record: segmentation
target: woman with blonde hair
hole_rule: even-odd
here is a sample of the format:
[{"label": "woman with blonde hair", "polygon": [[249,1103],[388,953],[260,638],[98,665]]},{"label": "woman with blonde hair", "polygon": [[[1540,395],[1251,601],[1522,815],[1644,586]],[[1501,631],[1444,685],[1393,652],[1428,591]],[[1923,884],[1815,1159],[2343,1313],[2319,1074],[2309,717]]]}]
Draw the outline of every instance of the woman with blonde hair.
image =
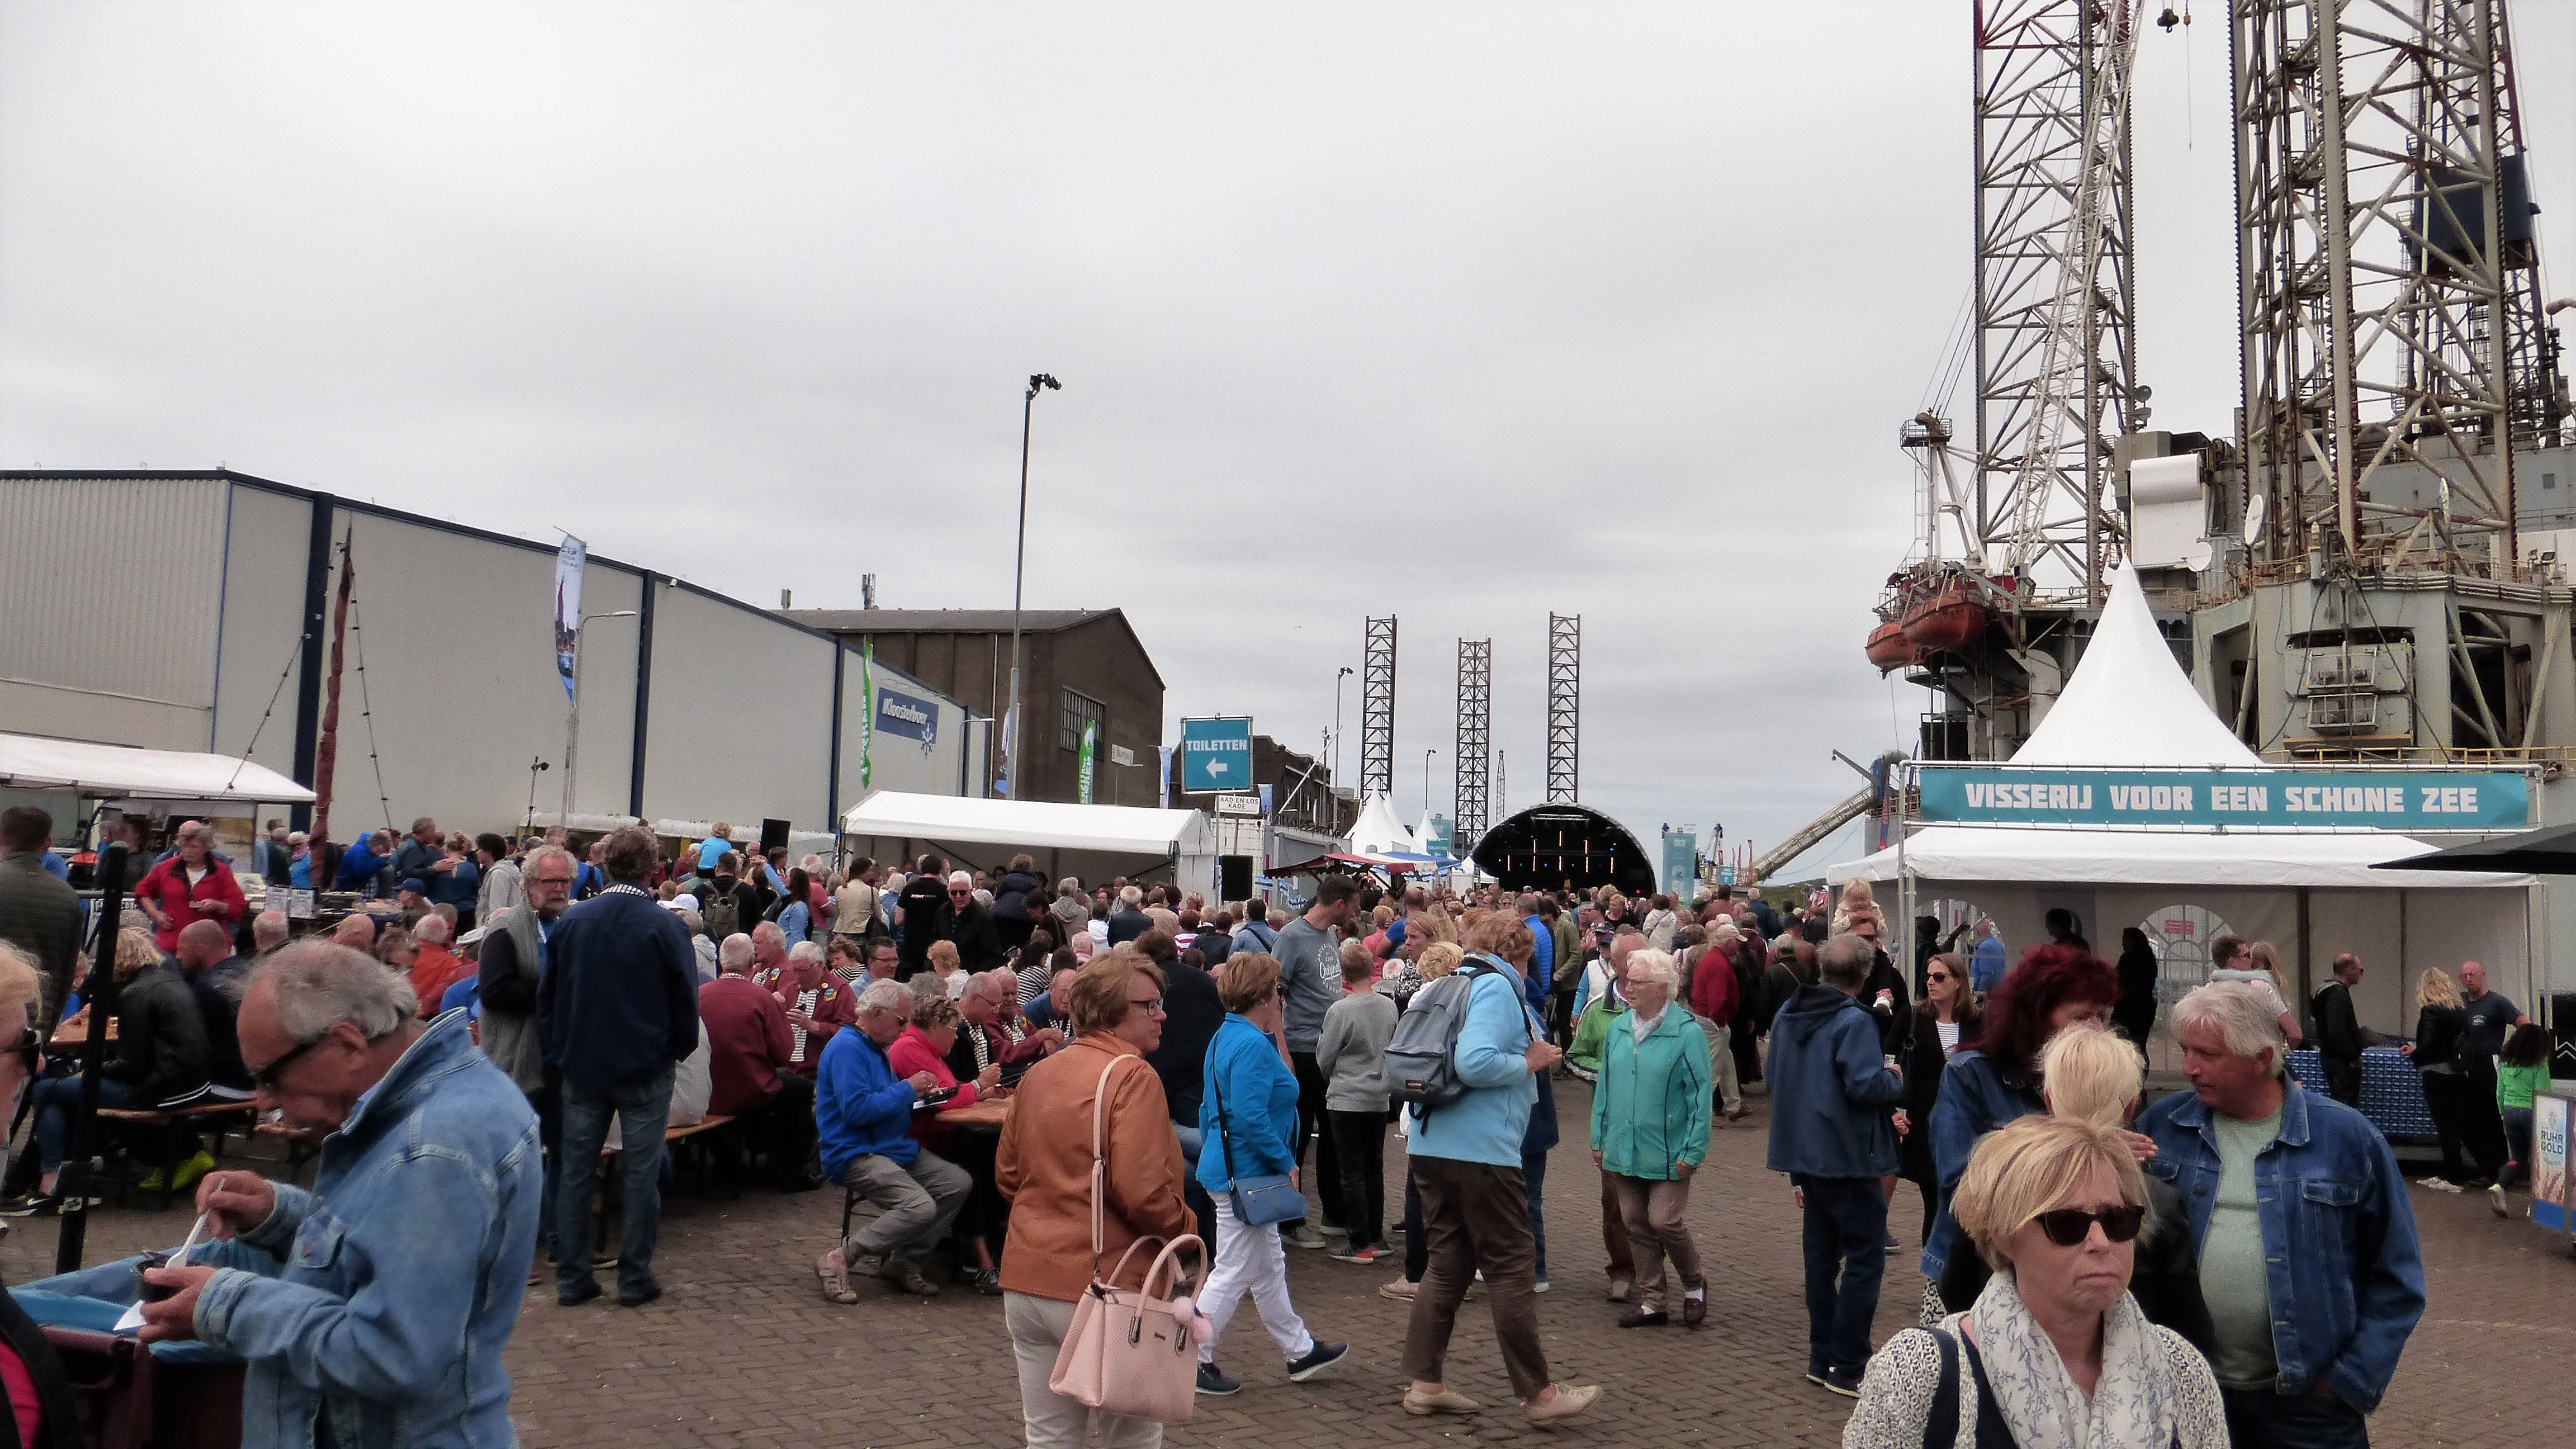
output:
[{"label": "woman with blonde hair", "polygon": [[[2122,1037],[2089,1023],[2059,1032],[2041,1052],[2040,1073],[2048,1115],[2126,1132],[2134,1117],[2143,1081],[2143,1059]],[[2199,1282],[2187,1208],[2173,1187],[2151,1176],[2145,1179],[2150,1223],[2138,1241],[2130,1292],[2149,1321],[2172,1330],[2206,1354],[2214,1350],[2214,1328]],[[1983,1257],[1956,1252],[1948,1259],[1939,1285],[1944,1302],[1966,1304],[1977,1300],[1990,1273]]]},{"label": "woman with blonde hair", "polygon": [[2443,1159],[2441,1174],[2419,1180],[2423,1186],[2456,1193],[2473,1175],[2463,1161],[2464,1130],[2468,1121],[2469,1085],[2457,1058],[2467,1023],[2466,1011],[2452,978],[2438,966],[2421,972],[2415,996],[2419,1014],[2413,1039],[2399,1048],[2418,1068],[2429,1115],[2435,1122]]},{"label": "woman with blonde hair", "polygon": [[[2128,1293],[2139,1236],[2151,1219],[2146,1179],[2121,1132],[2098,1121],[2033,1114],[2008,1123],[1979,1141],[1952,1201],[1956,1224],[1995,1271],[1970,1309],[1894,1335],[1871,1360],[1843,1438],[1846,1449],[1924,1445],[2082,1445],[2096,1449],[2224,1449],[2229,1440],[2222,1401],[2209,1363],[2182,1335],[2151,1322]],[[1933,1423],[1935,1400],[1955,1405],[1955,1422]]]},{"label": "woman with blonde hair", "polygon": [[[118,1037],[97,1082],[99,1107],[165,1110],[195,1103],[206,1093],[209,1044],[190,988],[175,968],[165,970],[151,932],[127,926],[116,937],[113,966]],[[41,1174],[38,1190],[0,1207],[0,1215],[21,1216],[59,1212],[58,1182],[61,1165],[68,1153],[71,1122],[82,1092],[82,1077],[77,1073],[40,1082],[34,1094],[35,1137]],[[93,1026],[103,1014],[89,1012]]]}]

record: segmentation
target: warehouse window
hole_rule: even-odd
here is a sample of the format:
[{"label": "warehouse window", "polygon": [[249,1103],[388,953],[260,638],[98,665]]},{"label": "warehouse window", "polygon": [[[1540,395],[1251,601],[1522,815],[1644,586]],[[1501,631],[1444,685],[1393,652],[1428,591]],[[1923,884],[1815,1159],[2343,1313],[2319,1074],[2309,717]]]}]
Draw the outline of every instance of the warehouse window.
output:
[{"label": "warehouse window", "polygon": [[1060,714],[1060,748],[1069,751],[1078,751],[1085,724],[1097,724],[1104,739],[1106,734],[1105,705],[1073,690],[1063,690]]}]

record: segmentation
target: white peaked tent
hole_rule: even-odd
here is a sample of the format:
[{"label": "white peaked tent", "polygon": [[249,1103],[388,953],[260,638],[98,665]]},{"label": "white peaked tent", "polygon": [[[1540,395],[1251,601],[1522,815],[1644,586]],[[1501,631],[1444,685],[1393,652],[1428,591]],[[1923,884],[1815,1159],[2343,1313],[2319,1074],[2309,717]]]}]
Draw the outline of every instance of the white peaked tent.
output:
[{"label": "white peaked tent", "polygon": [[[2390,1032],[2411,1030],[2410,983],[2420,968],[2478,958],[2518,1001],[2529,998],[2529,876],[2370,869],[2432,847],[2401,834],[2342,830],[2307,833],[1934,825],[1911,831],[1902,844],[1827,869],[1828,882],[1910,880],[1914,898],[1965,901],[1992,918],[2013,950],[2047,939],[2040,920],[2051,907],[2073,910],[2097,952],[2116,957],[2122,927],[2147,924],[2177,905],[2203,906],[2243,938],[2273,940],[2295,985],[2322,983],[2335,953],[2354,950],[2370,969],[2356,1000],[2367,1025]],[[2010,763],[2017,766],[2267,768],[2205,705],[2158,628],[2132,569],[2119,570],[2094,636],[2056,702]],[[2308,930],[2305,960],[2297,952],[2302,917]],[[1895,917],[1898,904],[1882,891],[1881,904]]]},{"label": "white peaked tent", "polygon": [[1415,831],[1405,825],[1387,797],[1383,795],[1370,795],[1364,803],[1350,834],[1348,844],[1350,853],[1410,861],[1428,859],[1420,848]]}]

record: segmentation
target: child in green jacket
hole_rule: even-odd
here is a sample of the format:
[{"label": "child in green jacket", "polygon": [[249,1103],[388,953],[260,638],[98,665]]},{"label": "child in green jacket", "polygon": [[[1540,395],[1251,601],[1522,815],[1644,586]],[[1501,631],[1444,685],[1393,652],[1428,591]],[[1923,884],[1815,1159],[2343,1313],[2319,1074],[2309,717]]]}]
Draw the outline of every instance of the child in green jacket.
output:
[{"label": "child in green jacket", "polygon": [[2527,1172],[2534,1146],[2532,1136],[2536,1095],[2549,1081],[2550,1033],[2538,1023],[2526,1023],[2516,1028],[2506,1042],[2497,1070],[2497,1101],[2501,1112],[2509,1157],[2489,1191],[2491,1209],[2500,1217],[2507,1216],[2505,1193],[2519,1175]]}]

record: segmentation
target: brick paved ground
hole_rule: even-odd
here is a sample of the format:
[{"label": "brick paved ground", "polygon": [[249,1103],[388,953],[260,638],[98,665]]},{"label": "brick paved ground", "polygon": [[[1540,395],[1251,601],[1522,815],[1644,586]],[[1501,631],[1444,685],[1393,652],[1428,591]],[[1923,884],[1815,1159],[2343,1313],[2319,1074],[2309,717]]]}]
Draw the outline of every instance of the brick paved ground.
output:
[{"label": "brick paved ground", "polygon": [[[885,1295],[871,1284],[852,1308],[821,1301],[809,1265],[837,1226],[837,1191],[785,1198],[754,1190],[735,1200],[691,1192],[669,1204],[658,1263],[668,1296],[648,1309],[556,1308],[549,1288],[532,1289],[511,1355],[518,1425],[529,1449],[698,1445],[767,1449],[795,1446],[995,1446],[1019,1443],[1016,1383],[997,1301],[952,1292],[928,1304]],[[1720,1132],[1690,1211],[1712,1277],[1713,1313],[1706,1330],[1618,1331],[1601,1292],[1597,1180],[1570,1130],[1547,1191],[1554,1290],[1540,1300],[1546,1346],[1558,1377],[1608,1385],[1605,1408],[1562,1436],[1633,1444],[1836,1445],[1849,1404],[1803,1382],[1805,1331],[1795,1210],[1784,1185],[1763,1170],[1763,1118]],[[2576,1356],[2576,1258],[2527,1222],[2493,1220],[2483,1199],[2413,1192],[2426,1241],[2432,1302],[2373,1430],[2380,1445],[2563,1444],[2566,1367]],[[1405,1306],[1375,1294],[1394,1269],[1338,1265],[1319,1252],[1291,1252],[1295,1302],[1318,1335],[1352,1342],[1352,1358],[1328,1380],[1293,1386],[1248,1309],[1223,1342],[1222,1362],[1247,1384],[1239,1398],[1210,1402],[1168,1441],[1325,1449],[1531,1437],[1510,1413],[1488,1413],[1482,1423],[1408,1418],[1396,1410]],[[1506,1405],[1508,1388],[1480,1300],[1462,1314],[1449,1377],[1460,1391]],[[101,1210],[92,1225],[93,1258],[175,1243],[187,1230],[182,1214]],[[35,1219],[0,1241],[0,1270],[19,1283],[50,1270],[56,1225]],[[1891,1257],[1878,1325],[1881,1337],[1909,1321],[1921,1287],[1909,1252]],[[1898,1237],[1912,1244],[1920,1217],[1910,1188],[1894,1213]],[[1571,1127],[1589,1107],[1581,1084],[1565,1083],[1559,1109]]]}]

